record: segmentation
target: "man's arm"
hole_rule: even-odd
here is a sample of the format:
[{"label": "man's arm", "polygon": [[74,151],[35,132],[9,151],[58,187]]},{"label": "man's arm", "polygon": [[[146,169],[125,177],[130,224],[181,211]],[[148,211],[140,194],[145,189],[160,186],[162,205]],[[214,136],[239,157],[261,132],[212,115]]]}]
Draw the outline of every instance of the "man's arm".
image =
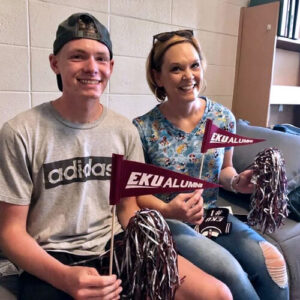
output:
[{"label": "man's arm", "polygon": [[118,219],[124,230],[127,226],[130,218],[135,215],[136,211],[140,210],[140,208],[137,203],[136,197],[126,197],[121,199],[116,208],[117,209],[117,213]]},{"label": "man's arm", "polygon": [[[63,264],[56,260],[40,247],[37,243],[26,231],[26,223],[28,212],[28,206],[16,205],[0,202],[0,245],[1,249],[8,258],[22,269],[47,282],[59,289],[64,291],[76,299],[86,299],[93,296],[103,297],[103,299],[117,299],[121,289],[119,280],[116,280],[116,275],[108,276],[100,276],[95,269],[86,267],[71,267]],[[116,298],[112,298],[111,295],[115,295]]]}]

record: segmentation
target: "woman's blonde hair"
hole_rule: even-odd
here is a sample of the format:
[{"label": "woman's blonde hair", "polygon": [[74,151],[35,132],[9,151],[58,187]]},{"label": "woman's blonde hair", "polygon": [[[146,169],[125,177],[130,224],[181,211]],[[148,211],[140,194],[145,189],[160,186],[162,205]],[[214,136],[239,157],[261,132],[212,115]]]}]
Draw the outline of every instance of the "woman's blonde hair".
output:
[{"label": "woman's blonde hair", "polygon": [[[166,97],[166,93],[163,87],[160,87],[156,84],[153,70],[160,72],[165,52],[172,46],[177,44],[184,43],[189,43],[193,45],[199,55],[201,67],[204,73],[207,66],[205,58],[203,52],[199,43],[195,37],[191,36],[191,37],[180,36],[175,33],[172,37],[164,41],[159,40],[155,41],[149,54],[146,63],[146,75],[148,84],[151,90],[159,102],[163,102]],[[205,85],[205,80],[203,80],[201,90]]]}]

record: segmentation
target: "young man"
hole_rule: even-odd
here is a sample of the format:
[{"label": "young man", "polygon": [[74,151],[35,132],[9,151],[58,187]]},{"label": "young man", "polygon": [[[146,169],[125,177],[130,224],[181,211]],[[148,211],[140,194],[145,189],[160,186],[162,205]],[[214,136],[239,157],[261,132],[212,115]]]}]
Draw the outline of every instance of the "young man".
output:
[{"label": "young man", "polygon": [[[61,97],[51,102],[43,104],[21,114],[4,124],[0,134],[0,155],[1,159],[0,172],[0,243],[1,249],[9,259],[25,271],[20,278],[20,299],[119,299],[122,289],[120,280],[115,275],[107,276],[102,275],[93,267],[71,265],[75,262],[102,254],[106,245],[110,238],[112,214],[108,199],[110,183],[112,153],[122,154],[128,160],[143,161],[143,154],[138,134],[131,122],[108,109],[99,102],[114,66],[112,47],[108,31],[100,22],[91,15],[83,13],[72,15],[58,27],[53,52],[50,56],[50,65],[57,77],[58,85],[62,93]],[[179,262],[180,277],[187,276],[175,295],[177,299],[198,298],[230,299],[230,292],[223,284],[206,274],[180,257]],[[118,235],[126,226],[130,218],[138,209],[135,197],[123,198],[117,209],[118,219],[115,223],[115,231]],[[197,283],[200,278],[213,285],[213,289],[204,286],[200,289]]]}]

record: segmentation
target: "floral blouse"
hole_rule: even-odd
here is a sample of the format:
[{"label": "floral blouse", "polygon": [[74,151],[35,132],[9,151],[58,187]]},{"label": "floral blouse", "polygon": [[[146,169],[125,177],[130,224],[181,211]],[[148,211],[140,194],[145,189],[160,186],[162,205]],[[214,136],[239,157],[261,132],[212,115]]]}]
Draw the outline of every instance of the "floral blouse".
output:
[{"label": "floral blouse", "polygon": [[[204,97],[203,98],[206,102],[205,111],[202,118],[192,132],[187,133],[181,130],[168,121],[160,111],[158,105],[146,114],[133,120],[134,125],[136,126],[139,132],[143,146],[146,162],[194,177],[203,179],[210,182],[217,183],[223,162],[225,152],[231,148],[226,148],[209,149],[205,154],[201,154],[201,147],[207,118],[212,120],[215,125],[222,129],[235,133],[235,119],[231,111],[222,105]],[[205,208],[214,207],[217,199],[218,188],[204,190],[203,195],[205,204]],[[156,196],[168,203],[176,194],[161,194]],[[202,157],[204,155],[204,160],[202,174],[199,174]]]}]

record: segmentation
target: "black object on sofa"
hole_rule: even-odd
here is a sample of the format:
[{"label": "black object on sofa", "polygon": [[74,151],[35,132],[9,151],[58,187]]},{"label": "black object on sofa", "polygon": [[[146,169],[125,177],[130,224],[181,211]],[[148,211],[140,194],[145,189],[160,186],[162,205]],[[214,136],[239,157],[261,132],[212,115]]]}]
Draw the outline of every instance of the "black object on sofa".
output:
[{"label": "black object on sofa", "polygon": [[[247,146],[236,147],[234,150],[233,163],[238,172],[245,170],[253,161],[256,155],[265,148],[272,147],[278,148],[282,153],[286,163],[286,173],[288,181],[288,192],[295,197],[294,204],[296,210],[300,208],[300,198],[297,198],[298,193],[297,192],[300,187],[300,136],[256,126],[251,126],[248,122],[241,120],[237,120],[237,134],[253,138],[262,138],[267,141]],[[296,222],[295,217],[293,219],[289,218],[284,221],[285,224],[272,234],[268,233],[262,234],[268,241],[277,246],[284,256],[287,264],[289,277],[290,297],[291,300],[300,300],[300,222]],[[235,194],[221,189],[218,201],[218,206],[231,206],[234,213],[239,214],[248,214],[249,210],[249,195]]]}]

